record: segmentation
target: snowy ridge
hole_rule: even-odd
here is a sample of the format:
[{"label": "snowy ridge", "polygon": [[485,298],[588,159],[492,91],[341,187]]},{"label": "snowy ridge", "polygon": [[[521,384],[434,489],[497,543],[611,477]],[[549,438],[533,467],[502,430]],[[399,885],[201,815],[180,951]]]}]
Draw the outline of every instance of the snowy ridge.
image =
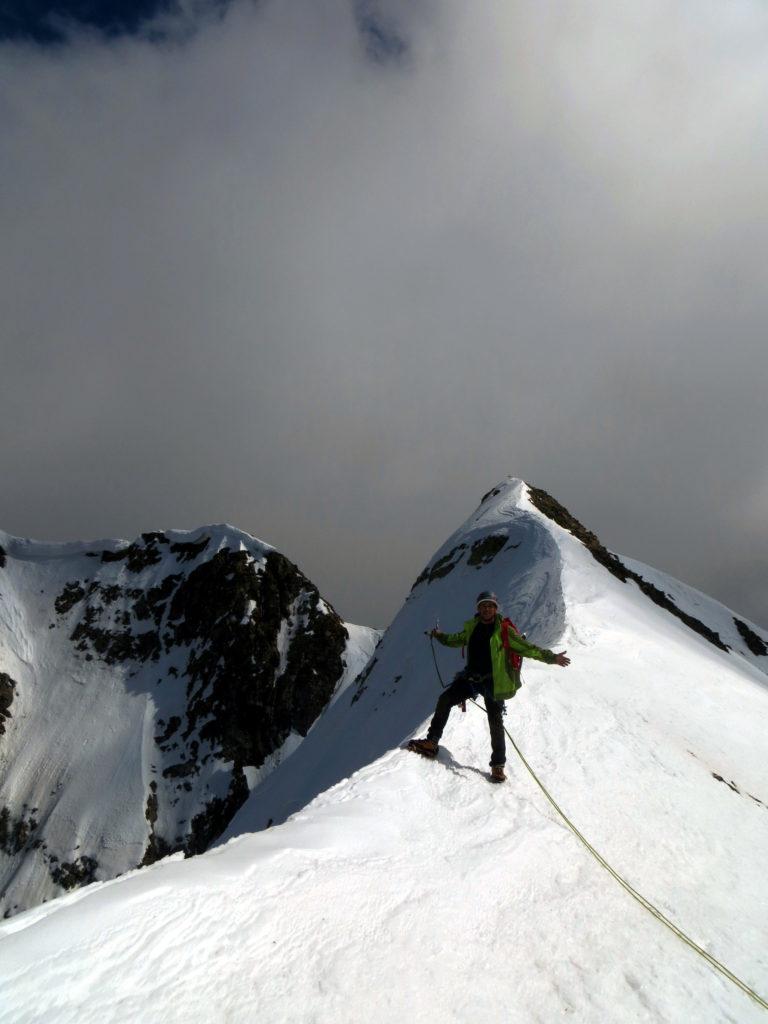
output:
[{"label": "snowy ridge", "polygon": [[[768,660],[768,643],[759,627],[743,617],[738,617],[729,609],[714,599],[666,574],[644,564],[625,557],[623,563],[663,591],[685,612],[709,623],[731,650],[765,671]],[[752,635],[752,645],[745,640],[745,631]]]},{"label": "snowy ridge", "polygon": [[[0,546],[7,557],[19,561],[57,561],[79,556],[93,557],[102,555],[102,551],[119,552],[141,543],[142,538],[137,538],[133,541],[117,538],[63,542],[49,542],[15,536],[0,530]],[[217,551],[225,548],[246,550],[264,555],[275,550],[272,546],[229,524],[221,523],[197,528],[191,531],[179,530],[162,531],[169,543],[196,543],[204,537],[209,538],[208,552]]]},{"label": "snowy ridge", "polygon": [[[439,691],[426,630],[439,615],[441,628],[454,629],[471,613],[477,591],[491,587],[529,640],[571,653],[570,669],[526,663],[523,688],[508,706],[507,725],[536,770],[587,837],[635,886],[762,995],[768,990],[768,922],[764,860],[768,844],[768,778],[765,753],[768,699],[764,660],[737,648],[722,651],[651,600],[634,584],[613,577],[572,534],[541,513],[519,480],[499,486],[431,559],[359,681],[327,707],[298,749],[252,792],[230,825],[230,834],[284,821],[184,862],[173,858],[109,883],[94,885],[14,918],[0,928],[1,1022],[208,1021],[431,1021],[550,1022],[758,1022],[766,1014],[637,906],[584,852],[511,757],[509,784],[491,788],[484,778],[489,752],[486,718],[474,708],[451,714],[438,763],[425,762],[399,748],[410,735],[422,733]],[[668,579],[669,590],[725,637],[729,614]],[[436,655],[445,679],[460,667],[460,654],[440,648]]]},{"label": "snowy ridge", "polygon": [[[523,485],[518,480],[498,503],[487,502],[437,550],[430,563],[435,578],[417,581],[406,602],[386,632],[348,702],[339,701],[323,713],[299,754],[255,792],[234,818],[221,840],[284,820],[318,794],[407,739],[432,710],[438,686],[430,647],[423,634],[439,620],[443,628],[457,628],[471,612],[478,589],[495,589],[505,609],[521,631],[540,646],[551,646],[563,632],[565,614],[560,583],[560,553],[550,534],[535,514],[517,505]],[[440,649],[438,657],[452,658]]]}]

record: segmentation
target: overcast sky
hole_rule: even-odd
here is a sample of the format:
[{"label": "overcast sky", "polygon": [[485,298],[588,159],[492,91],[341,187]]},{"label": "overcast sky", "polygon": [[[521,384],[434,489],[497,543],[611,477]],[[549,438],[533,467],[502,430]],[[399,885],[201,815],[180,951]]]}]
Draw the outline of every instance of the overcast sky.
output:
[{"label": "overcast sky", "polygon": [[533,0],[269,0],[209,5],[200,0],[127,36],[76,33],[54,47],[11,39],[0,43],[0,529],[51,540],[120,536],[227,521],[275,545],[302,567],[346,619],[386,626],[431,554],[500,479],[517,475],[551,492],[611,548],[681,577],[764,627],[768,624],[766,523],[768,519],[768,7],[760,0],[586,0],[571,6]]}]

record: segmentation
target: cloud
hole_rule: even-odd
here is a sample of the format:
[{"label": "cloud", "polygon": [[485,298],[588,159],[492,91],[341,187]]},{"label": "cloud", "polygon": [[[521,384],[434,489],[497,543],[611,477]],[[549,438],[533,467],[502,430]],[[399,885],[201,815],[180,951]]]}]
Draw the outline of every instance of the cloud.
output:
[{"label": "cloud", "polygon": [[765,132],[767,12],[752,1],[619,5],[593,0],[568,13],[531,0],[515,5],[426,0],[268,2],[235,5],[177,43],[83,38],[54,53],[4,45],[5,87],[0,103],[3,224],[2,432],[5,530],[48,537],[120,534],[227,519],[283,548],[349,617],[385,625],[431,553],[494,482],[512,472],[551,490],[613,548],[680,575],[761,622],[768,616],[752,567],[763,526],[742,511],[768,479],[764,442],[767,314]]}]

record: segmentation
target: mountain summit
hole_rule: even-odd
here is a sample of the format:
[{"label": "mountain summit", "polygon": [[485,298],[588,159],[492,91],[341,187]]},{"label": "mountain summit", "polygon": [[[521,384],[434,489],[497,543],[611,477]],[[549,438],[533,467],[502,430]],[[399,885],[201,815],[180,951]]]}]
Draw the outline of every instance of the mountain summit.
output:
[{"label": "mountain summit", "polygon": [[275,549],[230,526],[214,526],[191,532],[146,533],[131,543],[42,544],[0,534],[0,831],[0,910],[7,916],[83,884],[112,877],[175,852],[201,853],[219,836],[252,787],[301,742],[320,712],[364,667],[379,633],[345,624],[298,568]]},{"label": "mountain summit", "polygon": [[214,849],[188,860],[171,857],[108,883],[92,885],[14,918],[0,927],[1,1022],[224,1021],[485,1021],[509,1024],[571,1020],[589,1024],[694,1020],[701,1024],[762,1022],[765,1011],[632,900],[565,827],[510,749],[507,785],[491,787],[484,778],[490,752],[486,717],[474,708],[453,712],[436,762],[426,762],[401,748],[423,730],[442,686],[462,665],[459,651],[433,650],[424,631],[456,629],[472,613],[478,591],[495,590],[505,614],[538,646],[569,650],[569,669],[524,662],[522,688],[507,705],[506,724],[527,760],[581,831],[625,878],[698,942],[764,997],[768,986],[765,850],[768,846],[768,785],[764,744],[768,720],[767,637],[713,600],[650,568],[609,552],[553,498],[512,479],[489,492],[473,514],[432,557],[362,673],[326,707],[295,751],[253,786]]}]

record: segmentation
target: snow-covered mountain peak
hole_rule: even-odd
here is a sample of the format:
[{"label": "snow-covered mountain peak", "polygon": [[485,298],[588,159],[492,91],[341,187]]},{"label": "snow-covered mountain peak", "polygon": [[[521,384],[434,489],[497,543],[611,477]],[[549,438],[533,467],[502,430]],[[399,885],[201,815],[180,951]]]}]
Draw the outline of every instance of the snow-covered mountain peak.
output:
[{"label": "snow-covered mountain peak", "polygon": [[323,707],[361,670],[379,634],[345,624],[299,569],[273,547],[223,523],[195,530],[146,532],[134,540],[54,544],[1,535],[0,544],[0,760],[0,908],[8,914],[94,879],[104,879],[177,850],[201,853],[221,831],[253,785],[299,743]]},{"label": "snow-covered mountain peak", "polygon": [[[510,747],[507,786],[488,786],[489,730],[482,710],[452,711],[437,762],[426,762],[401,748],[412,735],[423,735],[441,688],[462,665],[460,651],[433,646],[424,632],[436,623],[453,630],[472,614],[478,590],[492,589],[528,640],[551,649],[569,649],[570,667],[524,662],[524,686],[507,706],[506,726],[542,781],[608,861],[698,942],[765,996],[768,987],[764,852],[768,847],[766,636],[757,627],[663,573],[613,554],[549,494],[511,479],[487,494],[476,511],[434,552],[364,671],[320,713],[303,742],[268,775],[258,778],[216,848],[187,861],[168,859],[107,884],[90,886],[0,925],[0,977],[5,999],[0,1022],[194,1021],[387,1022],[395,1019],[524,1024],[572,1020],[579,1024],[762,1021],[766,1012],[626,895],[562,824]],[[106,978],[120,981],[114,998]]]},{"label": "snow-covered mountain peak", "polygon": [[[133,552],[147,552],[148,557],[157,559],[156,554],[166,548],[165,555],[176,554],[176,561],[190,559],[184,557],[185,550],[191,550],[190,545],[197,546],[199,550],[207,550],[208,554],[226,548],[247,550],[257,556],[275,550],[272,546],[229,524],[223,523],[199,527],[193,530],[162,530],[145,532],[131,541],[116,538],[65,542],[51,542],[19,537],[0,531],[0,549],[4,557],[23,561],[56,560],[79,557],[100,558],[104,552],[114,556],[113,561],[128,556]],[[198,546],[203,539],[207,540],[203,548]]]}]

